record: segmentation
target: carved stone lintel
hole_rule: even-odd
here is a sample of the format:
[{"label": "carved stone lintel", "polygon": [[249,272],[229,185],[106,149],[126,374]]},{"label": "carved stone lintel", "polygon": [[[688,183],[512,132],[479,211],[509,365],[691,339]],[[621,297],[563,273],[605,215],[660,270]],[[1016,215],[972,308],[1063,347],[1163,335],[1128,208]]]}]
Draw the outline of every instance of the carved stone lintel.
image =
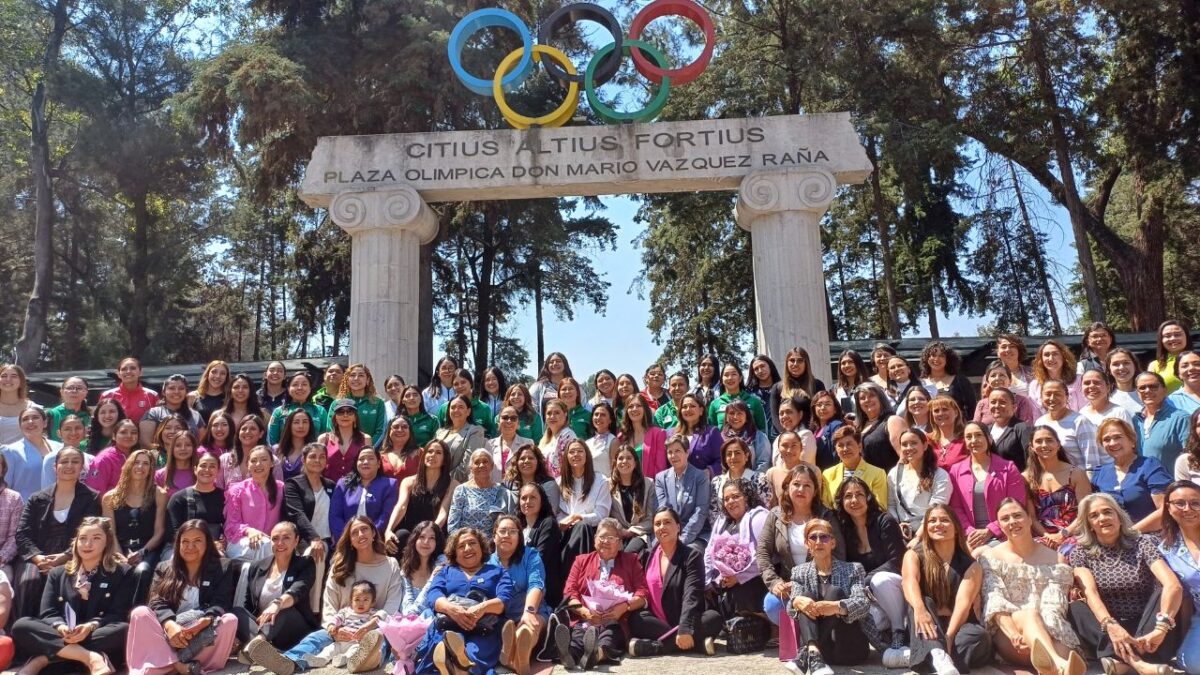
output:
[{"label": "carved stone lintel", "polygon": [[739,189],[736,209],[738,225],[749,231],[755,218],[772,212],[791,211],[807,211],[822,215],[828,208],[836,194],[837,180],[830,172],[817,167],[789,167],[789,168],[755,171],[744,178]]},{"label": "carved stone lintel", "polygon": [[329,207],[330,216],[337,225],[352,235],[369,230],[382,229],[407,229],[417,236],[421,244],[426,244],[437,236],[439,223],[437,216],[428,206],[417,191],[410,186],[402,185],[391,189],[371,192],[341,192],[334,196]]}]

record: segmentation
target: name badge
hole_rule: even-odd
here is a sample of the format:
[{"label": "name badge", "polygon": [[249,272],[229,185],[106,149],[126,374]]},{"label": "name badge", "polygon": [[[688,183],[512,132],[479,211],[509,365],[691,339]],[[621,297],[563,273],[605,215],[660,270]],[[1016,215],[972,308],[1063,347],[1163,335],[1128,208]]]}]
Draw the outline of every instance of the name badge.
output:
[{"label": "name badge", "polygon": [[289,576],[285,576],[284,581],[286,583],[290,583],[293,581],[293,577]]},{"label": "name badge", "polygon": [[106,582],[102,582],[99,587],[102,589],[108,588],[109,584]]},{"label": "name badge", "polygon": [[209,581],[205,580],[207,581],[202,581],[201,585],[204,587],[208,587],[211,585],[210,581]]}]

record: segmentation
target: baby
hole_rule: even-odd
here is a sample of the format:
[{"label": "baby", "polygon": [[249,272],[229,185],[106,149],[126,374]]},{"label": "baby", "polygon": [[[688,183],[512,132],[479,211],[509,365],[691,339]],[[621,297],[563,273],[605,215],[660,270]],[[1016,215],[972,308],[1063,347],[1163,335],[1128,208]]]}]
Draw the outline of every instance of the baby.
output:
[{"label": "baby", "polygon": [[[337,636],[337,641],[323,649],[319,654],[307,656],[305,660],[310,667],[318,668],[331,664],[335,667],[346,667],[348,663],[355,660],[355,653],[364,642],[378,651],[380,642],[361,639],[371,630],[377,628],[381,619],[387,616],[386,612],[372,609],[376,598],[376,589],[373,583],[363,580],[352,585],[350,606],[337,611],[332,621],[332,629]],[[354,634],[354,639],[343,640],[343,631]]]}]

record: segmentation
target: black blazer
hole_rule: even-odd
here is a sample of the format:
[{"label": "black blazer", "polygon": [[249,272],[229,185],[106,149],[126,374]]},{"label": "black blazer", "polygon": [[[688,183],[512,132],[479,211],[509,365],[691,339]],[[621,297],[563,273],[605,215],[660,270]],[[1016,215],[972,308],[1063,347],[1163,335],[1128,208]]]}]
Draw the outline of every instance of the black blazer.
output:
[{"label": "black blazer", "polygon": [[67,574],[65,566],[56,567],[49,572],[42,596],[39,620],[52,627],[66,623],[64,605],[69,605],[76,616],[77,625],[95,620],[102,626],[118,623],[127,622],[133,596],[133,582],[127,579],[128,566],[120,564],[111,573],[100,566],[91,577],[88,597],[85,601],[75,586],[75,576]]},{"label": "black blazer", "polygon": [[996,442],[995,453],[1012,462],[1016,465],[1019,472],[1024,472],[1026,465],[1027,451],[1032,439],[1032,428],[1015,417]]},{"label": "black blazer", "polygon": [[541,519],[533,526],[530,538],[524,545],[534,548],[540,553],[545,569],[545,584],[547,600],[553,609],[561,599],[566,577],[562,571],[561,553],[562,535],[557,522],[553,516],[546,516]]},{"label": "black blazer", "polygon": [[[41,547],[45,541],[42,535],[54,520],[54,496],[56,485],[51,486],[32,495],[23,509],[16,534],[19,556],[27,561],[37,555],[56,554],[63,551],[43,551]],[[99,496],[82,482],[77,482],[75,489],[75,496],[69,509],[66,524],[72,531],[78,528],[79,523],[87,516],[101,516],[101,508]]]},{"label": "black blazer", "polygon": [[[315,507],[315,495],[306,475],[302,473],[289,479],[284,483],[285,505],[285,519],[291,521],[296,525],[302,541],[311,542],[319,537],[310,521]],[[326,495],[331,498],[335,487],[335,482],[322,476],[322,482]]]},{"label": "black blazer", "polygon": [[[703,555],[693,548],[678,542],[670,561],[670,568],[663,580],[661,603],[668,624],[674,623],[678,625],[680,634],[694,635],[704,606],[704,574]],[[650,555],[657,555],[658,547]]]},{"label": "black blazer", "polygon": [[[901,533],[898,521],[886,511],[877,515],[873,521],[867,524],[868,539],[870,550],[866,555],[858,553],[856,543],[846,540],[846,558],[848,562],[860,563],[866,572],[867,579],[877,571],[888,571],[899,574],[901,570],[903,556],[907,550]],[[854,526],[843,519],[843,532],[847,537],[856,535]]]},{"label": "black blazer", "polygon": [[[292,557],[288,567],[283,576],[283,593],[292,596],[294,602],[293,606],[313,627],[319,624],[311,609],[310,594],[315,582],[315,564],[311,558],[295,553]],[[274,558],[269,557],[255,562],[248,568],[247,595],[244,601],[244,607],[256,618],[264,609],[260,603],[261,593]]]},{"label": "black blazer", "polygon": [[[220,559],[201,569],[199,591],[199,608],[207,615],[216,619],[229,612],[234,606],[234,595],[238,574],[237,568],[228,560]],[[153,591],[159,584],[165,572],[170,568],[171,560],[166,560],[158,565],[155,572],[149,606],[155,613],[160,623],[175,619],[177,608],[170,605],[156,595]]]}]

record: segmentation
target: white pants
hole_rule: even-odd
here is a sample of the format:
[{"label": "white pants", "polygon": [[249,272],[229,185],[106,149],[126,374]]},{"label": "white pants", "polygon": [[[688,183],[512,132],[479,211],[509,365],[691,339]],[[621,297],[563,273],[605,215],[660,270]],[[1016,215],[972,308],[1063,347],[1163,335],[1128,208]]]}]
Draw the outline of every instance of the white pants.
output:
[{"label": "white pants", "polygon": [[890,572],[876,572],[868,579],[868,585],[876,601],[871,608],[871,613],[879,630],[903,630],[905,625],[906,613],[902,587],[902,579],[900,575]]}]

